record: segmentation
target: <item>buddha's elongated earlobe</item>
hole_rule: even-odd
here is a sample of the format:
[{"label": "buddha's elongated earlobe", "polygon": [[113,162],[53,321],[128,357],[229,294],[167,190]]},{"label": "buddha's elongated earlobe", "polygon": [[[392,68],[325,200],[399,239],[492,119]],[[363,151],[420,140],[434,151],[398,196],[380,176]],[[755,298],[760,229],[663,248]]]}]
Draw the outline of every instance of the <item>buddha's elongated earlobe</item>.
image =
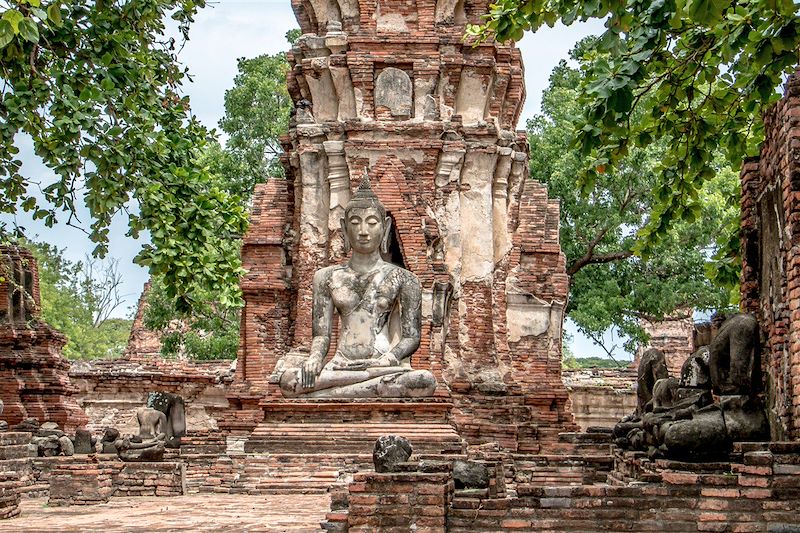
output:
[{"label": "buddha's elongated earlobe", "polygon": [[351,246],[348,235],[347,230],[346,222],[344,217],[340,218],[340,223],[344,245],[344,255],[350,252]]},{"label": "buddha's elongated earlobe", "polygon": [[392,220],[390,216],[385,217],[384,225],[385,227],[380,249],[383,254],[389,254],[389,247],[390,237],[392,226]]}]

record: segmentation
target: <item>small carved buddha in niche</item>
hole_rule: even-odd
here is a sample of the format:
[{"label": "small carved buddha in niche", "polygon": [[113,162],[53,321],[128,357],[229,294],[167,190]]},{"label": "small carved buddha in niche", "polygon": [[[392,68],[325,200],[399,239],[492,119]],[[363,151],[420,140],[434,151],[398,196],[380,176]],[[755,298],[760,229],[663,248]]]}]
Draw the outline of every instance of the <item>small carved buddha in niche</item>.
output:
[{"label": "small carved buddha in niche", "polygon": [[[384,260],[383,255],[387,254],[391,230],[391,219],[370,186],[367,175],[346,206],[341,222],[346,251],[353,250],[348,263],[323,268],[316,272],[313,281],[312,342],[308,358],[298,367],[286,369],[280,378],[280,386],[285,396],[293,397],[346,398],[390,397],[424,397],[433,395],[436,385],[435,377],[428,370],[412,370],[409,357],[419,348],[421,333],[421,286],[415,275],[402,267]],[[325,363],[331,340],[334,312],[338,313],[340,323],[339,336],[334,355]]]}]

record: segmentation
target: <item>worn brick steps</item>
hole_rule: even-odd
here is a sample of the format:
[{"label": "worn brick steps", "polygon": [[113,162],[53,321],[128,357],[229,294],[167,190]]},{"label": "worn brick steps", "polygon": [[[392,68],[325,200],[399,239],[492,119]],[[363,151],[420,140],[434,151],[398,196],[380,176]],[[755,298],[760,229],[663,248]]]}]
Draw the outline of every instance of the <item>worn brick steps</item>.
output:
[{"label": "worn brick steps", "polygon": [[324,494],[330,486],[338,481],[343,472],[353,472],[366,468],[371,468],[372,462],[371,454],[328,454],[322,453],[296,454],[279,454],[250,454],[242,456],[233,456],[225,460],[211,460],[208,456],[182,457],[187,463],[187,487],[190,492],[206,492],[240,494]]},{"label": "worn brick steps", "polygon": [[448,424],[380,423],[372,424],[360,423],[356,424],[342,423],[277,423],[265,422],[256,427],[249,439],[245,444],[245,453],[289,453],[307,450],[312,453],[371,453],[376,439],[384,435],[397,435],[407,437],[417,453],[461,452],[463,442],[452,426]]}]

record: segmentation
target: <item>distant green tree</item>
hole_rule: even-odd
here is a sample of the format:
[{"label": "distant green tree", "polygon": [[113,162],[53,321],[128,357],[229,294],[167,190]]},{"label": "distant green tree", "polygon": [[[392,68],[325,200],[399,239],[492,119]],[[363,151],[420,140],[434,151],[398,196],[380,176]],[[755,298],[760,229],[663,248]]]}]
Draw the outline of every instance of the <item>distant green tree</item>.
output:
[{"label": "distant green tree", "polygon": [[576,368],[581,369],[598,368],[603,369],[607,368],[610,369],[623,368],[627,367],[628,361],[616,361],[610,358],[596,357],[587,357],[585,358],[576,358],[575,360]]},{"label": "distant green tree", "polygon": [[249,199],[255,184],[264,182],[271,177],[283,177],[284,170],[279,160],[282,150],[279,140],[288,130],[289,115],[292,105],[286,86],[286,76],[289,67],[284,53],[272,55],[261,55],[251,59],[243,58],[238,59],[238,73],[234,80],[234,86],[225,92],[225,115],[220,121],[220,127],[228,136],[225,147],[213,146],[206,154],[205,160],[209,161],[211,169],[226,186],[228,191],[244,199]]},{"label": "distant green tree", "polygon": [[147,328],[161,333],[161,353],[166,357],[174,357],[184,355],[192,359],[203,360],[236,359],[239,341],[239,308],[214,304],[212,294],[203,299],[204,305],[195,307],[191,315],[182,314],[176,309],[172,300],[166,297],[164,289],[160,286],[159,280],[153,279],[147,297],[147,306],[144,323]]},{"label": "distant green tree", "polygon": [[574,340],[574,337],[563,330],[562,335],[562,368],[571,370],[579,368],[572,348],[572,344]]},{"label": "distant green tree", "polygon": [[[642,238],[640,230],[647,224],[658,200],[653,193],[659,178],[657,169],[666,150],[665,142],[654,143],[646,148],[633,148],[618,164],[599,175],[590,193],[585,196],[575,187],[575,178],[584,162],[580,150],[571,146],[580,112],[578,93],[583,73],[562,61],[551,73],[550,84],[543,95],[542,113],[529,121],[530,176],[547,184],[550,196],[561,199],[561,244],[567,259],[567,271],[570,277],[570,293],[567,314],[583,333],[602,346],[603,333],[612,328],[628,338],[625,348],[631,352],[647,338],[639,323],[640,319],[658,321],[677,312],[690,313],[692,309],[716,311],[728,307],[732,292],[711,282],[708,277],[712,255],[724,249],[729,237],[726,230],[738,222],[739,210],[735,202],[738,179],[732,171],[719,163],[698,193],[697,208],[687,220],[674,224],[645,259],[633,253]],[[582,50],[593,45],[593,38],[580,43],[573,53],[573,59],[580,57]]]},{"label": "distant green tree", "polygon": [[119,292],[121,278],[116,261],[99,262],[88,256],[84,261],[72,262],[64,258],[64,250],[46,243],[26,241],[21,244],[31,249],[37,259],[39,270],[42,316],[43,320],[66,335],[69,341],[64,349],[64,355],[71,359],[97,359],[118,357],[123,353],[129,338],[132,320],[111,317],[123,302],[123,296]]}]

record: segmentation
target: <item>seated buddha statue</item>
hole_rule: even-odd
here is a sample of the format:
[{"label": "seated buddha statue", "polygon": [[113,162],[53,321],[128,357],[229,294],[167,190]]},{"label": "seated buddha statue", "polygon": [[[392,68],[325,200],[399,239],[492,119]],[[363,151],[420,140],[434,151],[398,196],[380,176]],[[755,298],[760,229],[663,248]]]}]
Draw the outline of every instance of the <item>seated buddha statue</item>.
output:
[{"label": "seated buddha statue", "polygon": [[[312,341],[308,357],[298,367],[286,369],[280,377],[280,387],[286,397],[346,398],[393,397],[424,397],[433,395],[436,384],[434,376],[428,370],[412,370],[409,357],[419,348],[421,333],[421,288],[417,277],[408,270],[384,260],[382,254],[387,254],[391,228],[391,219],[370,186],[367,175],[346,206],[341,224],[346,252],[352,249],[351,258],[344,264],[325,267],[314,273],[312,292]],[[333,356],[325,363],[331,341],[335,312],[339,317],[338,341]]]}]

